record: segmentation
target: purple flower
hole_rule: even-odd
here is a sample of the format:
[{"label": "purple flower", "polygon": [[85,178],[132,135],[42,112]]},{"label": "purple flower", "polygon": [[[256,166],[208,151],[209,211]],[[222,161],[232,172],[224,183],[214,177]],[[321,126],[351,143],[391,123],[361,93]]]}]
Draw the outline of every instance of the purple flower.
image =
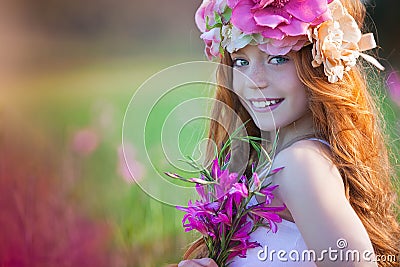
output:
[{"label": "purple flower", "polygon": [[268,203],[263,203],[251,207],[250,211],[251,217],[252,217],[254,221],[258,221],[260,218],[264,219],[268,223],[271,230],[274,234],[277,230],[277,223],[279,223],[282,221],[281,217],[277,214],[275,213],[282,211],[287,208],[285,206],[277,207],[270,207]]},{"label": "purple flower", "polygon": [[271,175],[272,175],[277,173],[284,169],[284,167],[280,167],[278,168],[277,168],[273,170],[268,174]]},{"label": "purple flower", "polygon": [[271,203],[274,198],[274,194],[271,192],[278,187],[278,185],[274,185],[274,186],[265,187],[260,190],[260,194],[261,193],[265,195],[265,203],[267,204],[271,204]]},{"label": "purple flower", "polygon": [[195,188],[197,192],[201,198],[202,201],[209,202],[210,200],[210,194],[205,192],[205,186],[200,184],[196,184]]},{"label": "purple flower", "polygon": [[228,193],[237,181],[238,174],[236,173],[231,173],[230,174],[228,170],[221,170],[221,169],[218,163],[218,160],[216,159],[213,164],[212,169],[212,175],[214,178],[216,182],[215,189],[216,195],[214,196],[218,199],[222,198],[224,195],[228,194]]},{"label": "purple flower", "polygon": [[212,177],[216,178],[220,176],[222,172],[220,167],[219,164],[218,158],[217,158],[213,160],[212,171],[211,173]]},{"label": "purple flower", "polygon": [[246,242],[246,244],[241,243],[238,245],[234,247],[229,250],[231,252],[229,256],[227,261],[228,261],[237,256],[244,258],[246,257],[247,250],[252,248],[261,247],[261,245],[257,242]]},{"label": "purple flower", "polygon": [[184,227],[186,232],[193,230],[197,230],[202,234],[207,236],[216,237],[215,231],[210,227],[212,220],[213,220],[213,216],[219,208],[219,203],[217,202],[208,203],[204,204],[198,201],[196,201],[194,205],[190,200],[187,208],[178,206],[176,208],[186,213],[182,219],[182,223]]},{"label": "purple flower", "polygon": [[220,213],[216,213],[218,214],[214,217],[213,217],[211,221],[216,224],[221,223],[225,224],[230,226],[231,224],[230,220],[226,214]]},{"label": "purple flower", "polygon": [[233,214],[233,197],[228,195],[227,200],[225,204],[225,211],[229,220],[229,221],[231,225]]},{"label": "purple flower", "polygon": [[260,185],[260,181],[257,173],[254,172],[253,175],[253,179],[254,185],[257,189]]},{"label": "purple flower", "polygon": [[224,164],[228,164],[231,158],[231,153],[229,152],[226,156],[224,162]]},{"label": "purple flower", "polygon": [[253,225],[254,224],[250,221],[249,221],[243,225],[240,229],[236,231],[232,237],[232,241],[239,241],[244,244],[250,239],[250,237],[249,235]]},{"label": "purple flower", "polygon": [[235,203],[237,207],[238,207],[240,203],[243,199],[248,197],[248,190],[246,184],[242,183],[237,183],[233,184],[229,192],[230,195],[232,196]]}]

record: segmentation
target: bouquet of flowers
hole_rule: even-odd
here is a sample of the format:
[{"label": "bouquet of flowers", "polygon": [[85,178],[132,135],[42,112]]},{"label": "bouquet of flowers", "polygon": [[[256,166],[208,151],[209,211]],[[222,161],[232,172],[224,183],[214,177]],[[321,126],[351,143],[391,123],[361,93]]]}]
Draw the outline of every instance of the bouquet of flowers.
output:
[{"label": "bouquet of flowers", "polygon": [[[188,207],[176,207],[185,213],[182,222],[185,231],[197,230],[203,237],[209,252],[208,257],[212,258],[219,266],[228,266],[231,259],[237,256],[246,257],[247,249],[258,247],[259,243],[250,241],[250,234],[260,227],[267,227],[273,232],[277,232],[277,223],[282,221],[277,212],[284,210],[286,206],[274,207],[270,205],[274,197],[273,192],[277,185],[273,186],[263,183],[266,178],[280,171],[284,167],[271,170],[272,160],[259,143],[261,139],[257,137],[246,136],[237,139],[249,142],[257,152],[259,160],[264,152],[265,161],[256,168],[254,162],[252,166],[252,177],[247,177],[228,170],[231,153],[223,154],[230,146],[232,139],[238,137],[232,137],[223,145],[221,150],[213,161],[211,171],[197,164],[192,158],[188,157],[188,163],[199,170],[200,178],[184,178],[177,174],[166,172],[167,176],[196,184],[195,186],[200,199],[188,202]],[[254,205],[249,205],[250,199],[258,195],[265,198],[265,202]],[[257,172],[261,169],[267,170],[266,174],[260,177]]]}]

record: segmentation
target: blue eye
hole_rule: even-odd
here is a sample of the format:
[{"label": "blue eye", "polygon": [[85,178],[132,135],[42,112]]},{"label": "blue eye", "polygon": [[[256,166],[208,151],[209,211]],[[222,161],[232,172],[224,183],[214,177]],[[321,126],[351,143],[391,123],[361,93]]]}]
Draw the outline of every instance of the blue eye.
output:
[{"label": "blue eye", "polygon": [[233,67],[241,67],[249,65],[249,62],[247,60],[243,59],[234,59],[233,62]]},{"label": "blue eye", "polygon": [[275,56],[273,57],[269,60],[269,62],[270,64],[279,65],[284,63],[288,61],[289,59],[283,56]]}]

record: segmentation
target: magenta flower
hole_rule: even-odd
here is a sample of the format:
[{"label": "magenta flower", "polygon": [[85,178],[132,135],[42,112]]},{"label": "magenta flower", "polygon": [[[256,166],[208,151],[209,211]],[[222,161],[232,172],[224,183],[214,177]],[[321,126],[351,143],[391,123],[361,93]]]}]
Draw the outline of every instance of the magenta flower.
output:
[{"label": "magenta flower", "polygon": [[231,173],[230,174],[228,170],[221,171],[219,164],[218,166],[218,161],[214,161],[212,172],[212,175],[215,179],[216,182],[215,187],[215,196],[218,200],[224,196],[229,193],[231,189],[238,180],[238,174],[236,173]]},{"label": "magenta flower", "polygon": [[211,173],[212,177],[216,178],[216,179],[220,176],[222,172],[221,168],[219,164],[218,158],[214,159],[213,161]]},{"label": "magenta flower", "polygon": [[282,221],[281,217],[275,212],[279,212],[285,210],[286,208],[285,206],[277,207],[272,207],[267,203],[263,203],[255,206],[252,206],[250,210],[251,217],[252,217],[254,221],[257,221],[261,219],[265,220],[268,224],[270,229],[274,234],[277,230],[277,223],[279,223]]},{"label": "magenta flower", "polygon": [[249,221],[246,223],[238,230],[233,234],[232,241],[240,241],[242,244],[246,244],[249,239],[250,239],[250,235],[249,234],[253,226],[253,222]]},{"label": "magenta flower", "polygon": [[247,250],[252,248],[261,247],[261,246],[259,243],[255,242],[246,242],[246,244],[241,243],[241,244],[230,249],[230,254],[227,260],[228,261],[232,259],[237,256],[244,258],[246,257]]},{"label": "magenta flower", "polygon": [[231,224],[230,220],[226,214],[222,213],[217,213],[217,215],[213,217],[211,221],[215,224],[222,223],[227,225],[230,226]]},{"label": "magenta flower", "polygon": [[244,201],[242,200],[248,197],[248,189],[245,183],[236,183],[234,184],[233,184],[229,192],[229,193],[232,197],[237,207],[239,206],[240,202]]},{"label": "magenta flower", "polygon": [[[196,184],[196,190],[201,199],[194,202],[188,201],[188,207],[176,207],[180,210],[185,212],[182,221],[183,226],[186,232],[195,230],[202,234],[209,249],[209,257],[215,260],[219,266],[226,266],[227,262],[236,256],[245,257],[248,249],[260,246],[257,242],[250,242],[250,235],[259,225],[269,227],[273,232],[277,232],[277,223],[281,222],[281,218],[276,213],[286,208],[284,207],[273,207],[269,206],[274,198],[273,191],[277,186],[262,186],[263,182],[254,171],[254,164],[252,178],[248,179],[245,175],[240,176],[236,173],[231,173],[226,168],[229,164],[230,155],[228,154],[220,166],[218,157],[214,160],[210,171],[206,170],[201,170],[201,174],[199,178],[192,178],[186,179],[177,174],[166,172],[165,174],[172,178],[188,181]],[[253,206],[248,205],[250,200],[256,193],[265,195],[266,199],[264,203]],[[284,168],[278,168],[270,171],[266,177],[276,173]]]},{"label": "magenta flower", "polygon": [[187,208],[178,206],[177,209],[186,212],[182,220],[182,223],[184,227],[186,232],[193,230],[197,230],[199,232],[204,235],[210,236],[214,238],[218,237],[213,229],[213,218],[216,214],[216,212],[219,208],[219,203],[215,202],[211,203],[204,203],[197,201],[193,205],[190,200]]},{"label": "magenta flower", "polygon": [[[252,176],[254,183],[254,184],[257,189],[260,185],[260,180],[257,173],[254,172],[253,174],[253,178]],[[254,167],[253,168],[254,170]]]},{"label": "magenta flower", "polygon": [[210,194],[205,192],[205,186],[200,184],[196,184],[195,188],[198,194],[201,198],[202,201],[209,202],[210,200]]},{"label": "magenta flower", "polygon": [[236,256],[243,257],[241,258],[246,257],[247,250],[251,248],[259,247],[261,246],[259,243],[255,242],[250,242],[250,235],[249,235],[254,226],[252,222],[248,221],[239,229],[235,232],[231,240],[234,242],[238,242],[238,243],[230,249],[231,253],[228,258],[228,261],[234,257]]},{"label": "magenta flower", "polygon": [[231,224],[234,212],[233,205],[233,199],[232,197],[228,197],[226,202],[225,205],[225,211],[230,223]]},{"label": "magenta flower", "polygon": [[278,185],[272,186],[262,188],[259,192],[265,195],[265,202],[266,204],[270,204],[274,198],[274,195],[272,191],[276,189],[279,186]]}]

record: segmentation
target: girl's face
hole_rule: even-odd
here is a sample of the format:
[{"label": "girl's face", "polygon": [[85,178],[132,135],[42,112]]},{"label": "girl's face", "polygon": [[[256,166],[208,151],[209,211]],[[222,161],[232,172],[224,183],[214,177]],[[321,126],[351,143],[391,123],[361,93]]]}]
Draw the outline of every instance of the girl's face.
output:
[{"label": "girl's face", "polygon": [[290,55],[278,56],[272,56],[261,51],[257,46],[249,45],[231,54],[234,69],[233,74],[233,89],[235,93],[239,95],[240,101],[252,117],[257,126],[263,131],[273,131],[278,128],[282,128],[301,118],[308,110],[308,100],[305,87],[299,79],[297,75],[295,65]]}]

